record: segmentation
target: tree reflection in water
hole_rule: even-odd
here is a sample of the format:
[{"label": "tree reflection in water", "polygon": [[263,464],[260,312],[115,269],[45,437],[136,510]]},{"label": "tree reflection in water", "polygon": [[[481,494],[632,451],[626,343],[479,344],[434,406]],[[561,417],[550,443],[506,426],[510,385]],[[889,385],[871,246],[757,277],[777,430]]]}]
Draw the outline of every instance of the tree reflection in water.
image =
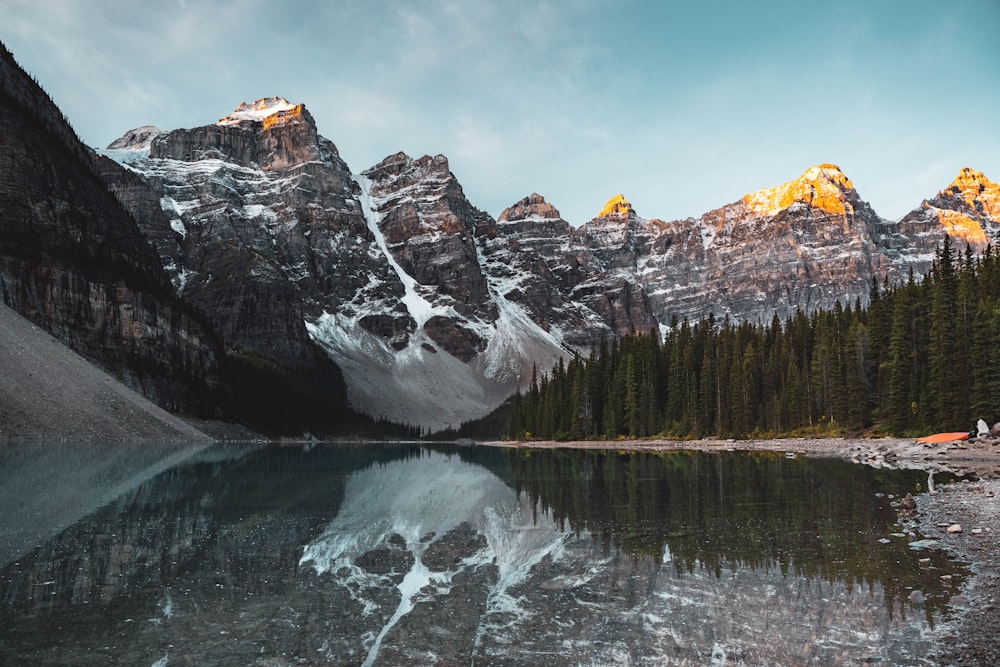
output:
[{"label": "tree reflection in water", "polygon": [[[947,604],[947,594],[934,567],[921,567],[917,560],[930,554],[910,550],[906,539],[890,538],[888,543],[880,542],[899,530],[892,499],[920,491],[927,473],[916,471],[876,470],[837,459],[793,457],[774,452],[724,452],[668,451],[651,453],[622,450],[519,449],[511,452],[510,463],[516,491],[529,495],[532,505],[575,531],[589,531],[601,540],[605,549],[619,548],[636,558],[667,556],[678,573],[704,568],[721,577],[726,568],[780,569],[781,573],[845,583],[849,587],[882,585],[891,614],[895,607],[901,608],[914,589],[928,596],[926,608],[929,620]],[[939,552],[931,553],[935,566],[946,561]]]},{"label": "tree reflection in water", "polygon": [[[443,661],[564,665],[634,663],[703,664],[716,658],[752,664],[851,664],[873,658],[897,664],[925,664],[928,629],[942,617],[949,591],[939,581],[942,571],[962,577],[962,570],[936,552],[912,552],[897,531],[890,497],[917,490],[927,477],[919,472],[878,471],[836,460],[788,459],[778,454],[496,449],[439,445],[212,448],[147,480],[140,475],[131,489],[0,569],[0,663],[28,665],[164,664],[375,664]],[[66,467],[93,471],[75,454]],[[83,490],[94,481],[89,472],[77,480]]]}]

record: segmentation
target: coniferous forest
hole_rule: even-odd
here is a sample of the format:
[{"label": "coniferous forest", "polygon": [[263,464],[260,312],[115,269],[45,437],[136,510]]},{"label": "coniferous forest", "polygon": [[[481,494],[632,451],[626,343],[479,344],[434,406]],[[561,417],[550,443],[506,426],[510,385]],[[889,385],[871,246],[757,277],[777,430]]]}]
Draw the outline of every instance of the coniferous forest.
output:
[{"label": "coniferous forest", "polygon": [[587,356],[559,362],[550,375],[533,376],[529,389],[513,397],[507,436],[516,439],[596,439],[662,436],[677,438],[844,434],[871,432],[900,436],[971,429],[977,419],[1000,420],[1000,251],[989,246],[981,257],[955,252],[947,237],[927,275],[918,281],[912,274],[902,285],[874,284],[866,307],[859,302],[806,314],[799,312],[783,322],[776,317],[768,324],[709,319],[695,324],[673,321],[665,337],[653,331],[602,343]]}]

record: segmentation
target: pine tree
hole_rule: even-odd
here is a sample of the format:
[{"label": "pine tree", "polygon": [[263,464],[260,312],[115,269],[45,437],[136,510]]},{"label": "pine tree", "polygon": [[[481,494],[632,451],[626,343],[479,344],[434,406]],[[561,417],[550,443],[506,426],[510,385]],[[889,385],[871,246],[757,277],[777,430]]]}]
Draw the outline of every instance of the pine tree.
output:
[{"label": "pine tree", "polygon": [[869,354],[868,331],[866,326],[855,316],[849,327],[844,342],[844,377],[843,382],[847,399],[845,424],[852,429],[868,425],[871,410],[870,399],[870,376],[867,372],[870,368],[867,358]]},{"label": "pine tree", "polygon": [[641,419],[640,413],[638,384],[636,378],[634,355],[629,354],[626,361],[624,398],[623,409],[623,418],[628,434],[634,436],[639,435]]},{"label": "pine tree", "polygon": [[893,293],[893,308],[888,360],[888,395],[883,403],[886,409],[886,421],[891,431],[900,434],[912,429],[918,389],[918,361],[914,332],[913,300],[916,292],[916,285],[911,271],[908,283]]},{"label": "pine tree", "polygon": [[980,299],[975,315],[973,330],[973,342],[970,353],[972,370],[972,385],[970,398],[972,414],[987,420],[991,424],[1000,419],[1000,341],[1000,303],[989,295]]},{"label": "pine tree", "polygon": [[784,433],[825,421],[845,430],[867,427],[876,416],[891,433],[901,434],[968,421],[971,415],[1000,419],[1000,255],[990,246],[977,262],[969,250],[957,261],[948,241],[943,245],[928,276],[919,284],[911,272],[905,285],[872,287],[868,308],[859,302],[806,315],[799,310],[783,324],[775,317],[769,325],[704,322],[693,325],[675,319],[662,343],[657,330],[603,342],[587,357],[558,362],[548,376],[533,370],[528,389],[512,399],[509,437],[643,437],[662,431],[676,436],[712,434],[740,437],[761,429]]},{"label": "pine tree", "polygon": [[936,263],[936,271],[930,283],[931,301],[930,317],[929,376],[924,395],[925,409],[933,428],[942,430],[968,426],[966,414],[968,383],[961,357],[961,326],[958,315],[958,282],[950,238],[946,235]]}]

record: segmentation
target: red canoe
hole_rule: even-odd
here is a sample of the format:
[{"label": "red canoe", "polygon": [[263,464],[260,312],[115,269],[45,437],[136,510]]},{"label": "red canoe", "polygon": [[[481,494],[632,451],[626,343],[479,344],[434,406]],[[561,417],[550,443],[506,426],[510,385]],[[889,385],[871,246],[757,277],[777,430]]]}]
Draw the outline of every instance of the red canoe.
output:
[{"label": "red canoe", "polygon": [[948,433],[939,433],[915,439],[915,443],[938,443],[965,440],[969,439],[969,432],[952,432]]}]

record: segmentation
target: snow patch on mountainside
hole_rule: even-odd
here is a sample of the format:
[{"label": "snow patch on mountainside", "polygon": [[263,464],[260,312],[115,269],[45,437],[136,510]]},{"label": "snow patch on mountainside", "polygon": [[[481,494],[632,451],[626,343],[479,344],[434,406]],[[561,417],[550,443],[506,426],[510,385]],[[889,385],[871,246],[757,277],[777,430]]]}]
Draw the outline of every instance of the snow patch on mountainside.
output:
[{"label": "snow patch on mountainside", "polygon": [[360,175],[353,178],[361,189],[361,203],[366,222],[376,241],[378,247],[382,252],[391,267],[399,278],[404,287],[405,292],[401,300],[416,323],[418,329],[422,329],[425,323],[432,317],[436,315],[450,315],[454,310],[434,306],[418,293],[416,280],[404,270],[389,251],[384,235],[379,227],[380,217],[372,203],[371,193],[371,180],[364,176]]},{"label": "snow patch on mountainside", "polygon": [[[419,326],[403,350],[396,350],[360,325],[363,311],[355,316],[327,313],[305,324],[309,334],[342,368],[348,388],[348,397],[353,407],[372,415],[436,430],[451,427],[488,413],[530,379],[533,364],[541,372],[548,372],[562,358],[572,355],[552,333],[546,331],[531,319],[520,305],[508,300],[503,294],[517,278],[501,279],[487,275],[491,295],[499,310],[495,323],[459,317],[451,307],[432,306],[416,292],[416,283],[393,260],[380,235],[376,234],[380,246],[410,292],[404,300],[411,315],[422,325],[432,316],[443,315],[456,319],[488,342],[485,350],[468,364],[442,350]],[[366,201],[370,224],[377,230],[377,219]],[[367,184],[361,181],[362,191],[368,193]],[[480,251],[480,262],[485,263]]]},{"label": "snow patch on mountainside", "polygon": [[[348,398],[354,408],[376,416],[433,429],[456,427],[461,423],[488,413],[530,379],[532,366],[536,364],[540,372],[549,371],[559,360],[572,355],[555,336],[535,323],[520,305],[503,296],[525,278],[518,274],[503,278],[490,274],[488,262],[477,242],[478,259],[486,275],[491,298],[497,307],[497,319],[491,322],[459,315],[452,305],[432,304],[418,291],[422,286],[399,265],[388,248],[379,226],[379,216],[370,198],[371,181],[362,176],[355,176],[362,193],[360,198],[367,222],[379,248],[403,284],[405,293],[401,300],[418,325],[404,349],[396,350],[361,326],[360,321],[368,312],[363,309],[354,315],[326,313],[305,325],[310,335],[342,368],[348,388]],[[426,334],[422,326],[434,316],[444,316],[473,331],[487,342],[485,350],[467,364],[445,351]]]},{"label": "snow patch on mountainside", "polygon": [[489,342],[479,361],[483,366],[486,376],[501,382],[518,382],[523,388],[530,379],[532,365],[537,365],[541,371],[548,371],[557,363],[559,358],[572,356],[572,352],[563,346],[560,340],[533,321],[522,306],[509,300],[506,295],[518,287],[527,277],[522,274],[506,277],[498,277],[490,271],[490,264],[485,257],[481,246],[477,244],[478,262],[484,269],[491,298],[498,308],[498,319],[486,336]]},{"label": "snow patch on mountainside", "polygon": [[260,99],[251,104],[245,103],[240,104],[234,111],[227,116],[217,121],[217,125],[231,125],[246,121],[259,122],[270,116],[280,112],[294,110],[297,106],[278,96]]},{"label": "snow patch on mountainside", "polygon": [[463,422],[487,414],[510,395],[515,385],[514,381],[498,382],[491,378],[477,365],[470,365],[441,350],[422,332],[416,333],[408,347],[398,352],[359,325],[355,319],[339,314],[325,313],[314,321],[305,323],[309,334],[340,366],[347,384],[349,400],[354,408],[375,416],[436,430],[457,426]]},{"label": "snow patch on mountainside", "polygon": [[109,158],[126,168],[131,169],[132,165],[149,157],[150,151],[149,147],[142,149],[103,149],[94,151],[98,154]]}]

